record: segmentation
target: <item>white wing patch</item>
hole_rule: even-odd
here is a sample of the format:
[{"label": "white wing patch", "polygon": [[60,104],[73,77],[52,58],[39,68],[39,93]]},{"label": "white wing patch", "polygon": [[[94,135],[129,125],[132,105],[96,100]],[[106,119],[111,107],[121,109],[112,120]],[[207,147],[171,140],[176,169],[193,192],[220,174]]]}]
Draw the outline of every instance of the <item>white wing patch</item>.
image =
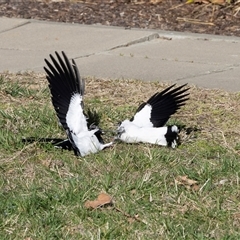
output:
[{"label": "white wing patch", "polygon": [[67,114],[66,115],[66,122],[70,130],[71,131],[76,134],[78,134],[83,131],[88,131],[86,118],[83,113],[83,110],[81,105],[82,101],[82,97],[79,93],[75,93],[72,97],[70,101],[70,102]]},{"label": "white wing patch", "polygon": [[153,127],[153,125],[151,121],[150,122],[152,107],[150,104],[146,104],[140,111],[135,114],[134,119],[132,122],[133,123],[139,127]]}]

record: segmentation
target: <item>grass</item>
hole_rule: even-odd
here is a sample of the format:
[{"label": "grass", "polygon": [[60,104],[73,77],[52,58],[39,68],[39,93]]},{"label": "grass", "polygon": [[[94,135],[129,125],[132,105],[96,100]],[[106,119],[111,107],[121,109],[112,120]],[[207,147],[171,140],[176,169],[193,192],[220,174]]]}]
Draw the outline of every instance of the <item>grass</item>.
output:
[{"label": "grass", "polygon": [[[111,148],[101,152],[81,158],[75,157],[72,152],[55,149],[50,145],[37,143],[27,144],[21,142],[22,137],[61,137],[65,135],[59,126],[51,103],[47,84],[44,75],[31,73],[17,74],[2,73],[0,80],[0,207],[0,239],[199,239],[239,239],[240,217],[240,187],[239,183],[240,163],[239,123],[240,115],[240,93],[228,93],[223,91],[202,89],[191,85],[191,98],[178,114],[173,116],[170,122],[201,129],[188,135],[182,133],[182,145],[175,150],[146,144],[130,144],[118,143]],[[95,108],[102,116],[101,128],[113,130],[117,122],[131,117],[132,113],[143,100],[147,100],[152,94],[168,85],[155,82],[149,83],[132,80],[114,80],[87,78],[85,102],[87,106]],[[95,199],[101,191],[113,196],[113,205],[91,210],[84,208],[85,201]],[[197,181],[197,188],[193,188],[189,182],[179,183],[176,179],[185,175],[191,180]],[[108,133],[105,140],[109,140],[113,137]]]}]

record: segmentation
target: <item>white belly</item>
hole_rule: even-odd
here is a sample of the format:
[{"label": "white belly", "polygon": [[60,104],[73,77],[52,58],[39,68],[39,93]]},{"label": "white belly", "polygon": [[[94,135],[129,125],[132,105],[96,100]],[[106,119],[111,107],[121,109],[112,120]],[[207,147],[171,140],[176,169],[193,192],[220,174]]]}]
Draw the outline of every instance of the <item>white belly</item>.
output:
[{"label": "white belly", "polygon": [[77,148],[79,149],[81,156],[84,156],[93,153],[95,153],[101,150],[102,148],[102,144],[98,141],[97,137],[93,134],[88,134],[91,132],[87,132],[87,133],[85,136],[73,135],[72,136],[74,142]]},{"label": "white belly", "polygon": [[165,135],[167,132],[167,127],[155,128],[150,127],[148,128],[140,128],[132,126],[124,130],[126,131],[122,133],[120,137],[121,140],[128,143],[135,143],[139,142],[155,144],[166,146],[167,146],[167,142],[165,136]]}]

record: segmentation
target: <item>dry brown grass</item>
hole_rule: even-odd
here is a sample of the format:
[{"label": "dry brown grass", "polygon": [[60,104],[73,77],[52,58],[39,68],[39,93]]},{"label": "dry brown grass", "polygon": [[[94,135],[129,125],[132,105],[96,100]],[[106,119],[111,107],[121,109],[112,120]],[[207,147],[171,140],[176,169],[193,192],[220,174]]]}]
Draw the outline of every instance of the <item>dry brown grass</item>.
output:
[{"label": "dry brown grass", "polygon": [[[190,85],[190,99],[180,112],[176,114],[173,118],[188,126],[195,127],[202,130],[202,137],[215,140],[232,150],[238,141],[240,134],[239,126],[238,122],[240,118],[240,94],[227,92],[222,90],[212,89],[205,89]],[[86,80],[86,86],[85,99],[89,106],[98,110],[102,105],[105,108],[114,106],[118,108],[127,107],[123,111],[131,118],[133,113],[142,102],[146,100],[157,91],[161,91],[169,85],[169,83],[149,82],[127,79],[100,79],[88,77]],[[39,74],[31,73],[19,74],[17,75],[6,73],[2,75],[6,82],[19,82],[24,88],[38,90],[38,94],[41,95],[43,91],[48,91],[48,86],[45,78],[45,74]],[[6,104],[10,108],[19,103],[28,105],[31,101],[33,103],[37,100],[33,97],[17,99],[12,97],[8,94],[3,94],[1,90],[1,102]],[[46,98],[37,99],[39,104],[44,104]],[[115,126],[115,118],[109,119],[112,124],[110,128]],[[95,104],[96,100],[102,104]]]}]

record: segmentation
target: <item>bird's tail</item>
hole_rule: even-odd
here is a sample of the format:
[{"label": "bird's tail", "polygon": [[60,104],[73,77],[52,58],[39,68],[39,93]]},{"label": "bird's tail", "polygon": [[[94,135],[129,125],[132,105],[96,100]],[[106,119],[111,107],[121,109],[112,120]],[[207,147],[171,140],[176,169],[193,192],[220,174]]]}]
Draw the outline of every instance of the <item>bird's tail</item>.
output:
[{"label": "bird's tail", "polygon": [[178,146],[179,144],[179,139],[180,141],[179,134],[178,135],[179,131],[179,130],[177,126],[175,125],[171,125],[173,126],[167,126],[167,134],[166,132],[165,136],[167,143],[168,146],[174,148]]},{"label": "bird's tail", "polygon": [[198,127],[194,126],[187,127],[184,125],[169,125],[171,126],[167,126],[167,132],[165,135],[165,136],[167,143],[168,146],[174,148],[180,145],[183,140],[184,142],[195,137],[196,133],[201,131],[202,129]]},{"label": "bird's tail", "polygon": [[72,145],[68,139],[52,138],[39,138],[31,137],[25,138],[26,137],[22,138],[22,142],[27,143],[39,142],[40,143],[51,143],[54,147],[59,148],[66,150],[70,150],[69,151],[73,149],[72,146]]}]

